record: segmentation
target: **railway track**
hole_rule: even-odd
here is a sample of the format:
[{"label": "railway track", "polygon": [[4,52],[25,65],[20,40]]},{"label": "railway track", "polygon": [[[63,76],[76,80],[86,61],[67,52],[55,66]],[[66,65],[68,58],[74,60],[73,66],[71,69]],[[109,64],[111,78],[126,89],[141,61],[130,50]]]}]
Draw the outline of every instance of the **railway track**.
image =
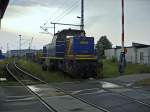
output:
[{"label": "railway track", "polygon": [[[15,79],[25,88],[39,100],[47,109],[53,112],[57,112],[57,110],[53,108],[53,107],[43,100],[43,98],[39,96],[36,92],[32,91],[27,85],[34,84],[48,84],[48,83],[28,73],[17,66],[16,63],[10,63],[12,64],[7,64],[7,70],[11,76],[15,78],[13,79]],[[90,103],[84,99],[80,98],[79,97],[68,92],[64,90],[59,87],[55,87],[57,86],[53,87],[57,90],[58,90],[70,96],[87,104],[104,112],[109,112],[111,111],[107,109],[102,107],[102,108],[98,106],[95,104]],[[132,101],[145,106],[149,108],[150,108],[150,104],[146,103],[143,101],[130,97],[124,94],[113,91],[109,89],[104,89],[105,91],[121,96],[127,98]],[[25,79],[27,80],[24,80]]]},{"label": "railway track", "polygon": [[[40,96],[36,92],[31,90],[28,86],[28,85],[37,84],[48,84],[48,83],[32,75],[18,67],[15,62],[14,63],[10,63],[6,65],[6,69],[11,76],[18,82],[28,91],[38,99],[50,112],[59,112],[55,109],[44,100],[45,99]],[[54,87],[55,89],[60,91],[78,100],[79,100],[84,103],[97,109],[101,111],[102,112],[110,112],[109,110],[99,107],[86,101],[71,94],[67,92],[60,88]]]},{"label": "railway track", "polygon": [[[105,91],[116,94],[120,95],[120,96],[128,98],[130,101],[136,102],[145,106],[149,108],[150,108],[150,104],[148,103],[143,102],[145,101],[139,100],[129,96],[122,93],[116,92],[110,89],[104,89]],[[124,88],[128,89],[127,88],[127,87],[124,86]]]},{"label": "railway track", "polygon": [[[41,102],[44,106],[45,107],[51,112],[59,112],[56,110],[46,102],[45,101],[44,99],[35,92],[30,89],[27,85],[30,84],[34,84],[38,82],[39,84],[40,79],[39,81],[36,77],[36,79],[32,77],[32,79],[30,75],[30,78],[28,73],[28,75],[20,71],[17,71],[20,69],[17,70],[16,64],[14,63],[10,63],[6,65],[6,69],[11,76],[18,82],[29,92],[36,98],[40,101],[40,104]],[[24,80],[24,78],[26,78],[29,80]],[[43,83],[42,81],[41,83]]]}]

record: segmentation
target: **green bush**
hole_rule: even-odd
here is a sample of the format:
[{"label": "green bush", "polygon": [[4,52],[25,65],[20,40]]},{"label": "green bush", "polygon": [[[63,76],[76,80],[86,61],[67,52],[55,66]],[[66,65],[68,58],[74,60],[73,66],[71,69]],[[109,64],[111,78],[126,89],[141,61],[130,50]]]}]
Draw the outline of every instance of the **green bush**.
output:
[{"label": "green bush", "polygon": [[112,60],[104,60],[103,63],[103,77],[106,78],[115,77],[119,76],[118,68],[118,64],[116,62],[112,62]]}]

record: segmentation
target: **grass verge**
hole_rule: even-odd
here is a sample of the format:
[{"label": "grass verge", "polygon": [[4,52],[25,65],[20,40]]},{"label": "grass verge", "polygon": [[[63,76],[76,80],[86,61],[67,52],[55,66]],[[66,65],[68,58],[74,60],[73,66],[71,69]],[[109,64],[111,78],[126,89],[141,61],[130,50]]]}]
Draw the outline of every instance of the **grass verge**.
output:
[{"label": "grass verge", "polygon": [[[119,76],[118,67],[118,63],[111,60],[104,60],[103,65],[103,77],[106,78],[110,78]],[[150,73],[150,66],[146,65],[138,64],[127,64],[125,72],[125,75],[142,74],[140,73]]]},{"label": "grass verge", "polygon": [[[56,71],[43,71],[41,65],[34,63],[30,61],[24,60],[20,60],[19,63],[20,66],[32,74],[33,74],[42,79],[48,82],[63,82],[74,81],[74,80],[62,72]],[[110,78],[119,76],[118,67],[118,63],[112,60],[104,60],[103,63],[103,70],[102,75],[103,73],[103,78]],[[139,64],[127,64],[126,68],[125,75],[129,75],[145,73],[150,73],[150,66]]]},{"label": "grass verge", "polygon": [[71,79],[68,75],[67,77],[64,73],[57,71],[43,71],[41,65],[34,63],[30,61],[24,60],[19,60],[18,62],[19,66],[20,66],[28,72],[32,74],[33,74],[41,79],[42,79],[50,83],[55,82],[64,82],[73,81],[73,79]]}]

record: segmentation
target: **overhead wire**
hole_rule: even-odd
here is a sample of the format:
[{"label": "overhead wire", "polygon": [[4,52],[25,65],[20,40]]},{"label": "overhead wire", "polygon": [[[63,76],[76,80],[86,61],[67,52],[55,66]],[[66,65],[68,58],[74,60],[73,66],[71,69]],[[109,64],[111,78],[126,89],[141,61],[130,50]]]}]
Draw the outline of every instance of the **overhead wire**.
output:
[{"label": "overhead wire", "polygon": [[[43,27],[51,20],[51,23],[53,21],[58,22],[59,21],[69,14],[76,8],[78,7],[80,0],[75,0],[75,2],[71,3],[73,2],[69,3],[71,2],[67,2],[72,5],[68,5],[71,7],[65,9],[64,11],[60,11],[62,12],[52,20],[51,19],[51,18],[46,21]],[[61,6],[62,7],[66,6],[67,3],[65,3],[69,0],[65,0],[63,3],[63,5],[59,6],[59,8],[53,13],[55,13],[59,10],[61,10]]]},{"label": "overhead wire", "polygon": [[61,20],[66,16],[70,14],[74,9],[78,7],[79,4],[74,5],[70,10],[69,10],[65,13],[59,18],[56,20],[55,21],[57,22]]},{"label": "overhead wire", "polygon": [[[55,15],[56,13],[59,14],[58,12],[62,11],[60,9],[62,8],[67,4],[68,0],[65,0],[62,4],[61,2],[61,6],[60,4],[58,8],[57,6],[57,9],[50,15]],[[50,17],[44,24],[45,25],[56,16],[52,16],[54,17]],[[70,3],[70,2],[69,1],[69,3]]]},{"label": "overhead wire", "polygon": [[74,10],[77,6],[80,1],[79,0],[75,0],[77,1],[73,2],[73,4],[67,9],[54,19],[51,21],[57,21],[61,19],[59,18],[62,18]]}]

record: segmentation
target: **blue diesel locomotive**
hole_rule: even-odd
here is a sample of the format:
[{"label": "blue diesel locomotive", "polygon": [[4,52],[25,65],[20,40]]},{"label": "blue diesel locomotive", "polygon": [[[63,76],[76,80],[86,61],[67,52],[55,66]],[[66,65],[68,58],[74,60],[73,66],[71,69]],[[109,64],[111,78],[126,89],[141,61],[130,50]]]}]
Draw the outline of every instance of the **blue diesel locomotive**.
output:
[{"label": "blue diesel locomotive", "polygon": [[43,49],[43,55],[42,59],[43,61],[42,66],[43,70],[48,70],[46,69],[55,70],[61,70],[65,72],[70,74],[73,77],[81,78],[96,77],[97,73],[97,59],[95,54],[94,43],[94,37],[87,37],[82,35],[86,33],[85,32],[81,30],[65,29],[67,30],[63,30],[55,34],[54,38],[53,38],[51,43],[44,46]]}]

